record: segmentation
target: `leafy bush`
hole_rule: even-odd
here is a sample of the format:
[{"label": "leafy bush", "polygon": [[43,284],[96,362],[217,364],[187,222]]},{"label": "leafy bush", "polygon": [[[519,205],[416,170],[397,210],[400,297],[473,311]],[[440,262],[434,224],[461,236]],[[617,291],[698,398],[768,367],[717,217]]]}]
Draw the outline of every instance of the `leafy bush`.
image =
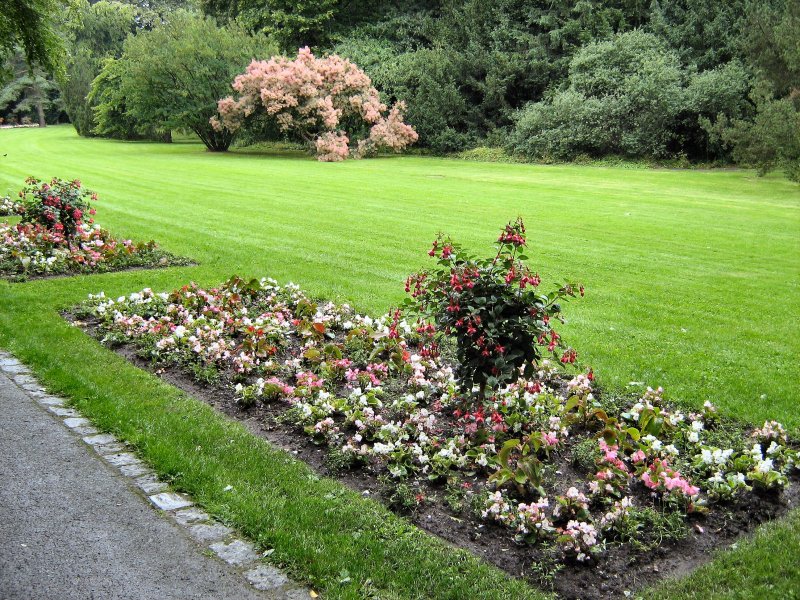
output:
[{"label": "leafy bush", "polygon": [[702,72],[681,64],[676,53],[655,36],[641,31],[632,31],[603,42],[588,44],[576,53],[570,64],[567,88],[555,91],[549,100],[529,104],[517,114],[515,127],[506,144],[508,151],[529,159],[573,159],[583,154],[594,157],[611,154],[630,157],[646,157],[655,159],[684,154],[696,157],[725,156],[726,148],[709,137],[703,119],[718,115],[737,119],[750,110],[745,98],[751,85],[751,73],[737,60]]},{"label": "leafy bush", "polygon": [[560,159],[571,158],[580,153],[595,155],[611,153],[632,156],[662,157],[668,154],[674,122],[682,106],[685,75],[675,54],[668,50],[657,37],[639,30],[615,36],[612,40],[585,45],[572,59],[569,70],[569,88],[558,92],[548,101],[531,104],[518,114],[516,128],[508,143],[509,150],[529,158],[550,157]]},{"label": "leafy bush", "polygon": [[420,331],[429,334],[452,336],[457,345],[458,371],[462,392],[471,393],[477,383],[481,399],[485,394],[486,388],[495,389],[503,383],[516,380],[520,374],[530,377],[545,351],[553,354],[564,363],[574,363],[576,355],[573,349],[557,352],[562,346],[560,336],[552,327],[552,322],[560,318],[561,309],[560,300],[583,292],[583,287],[576,284],[565,284],[548,295],[539,292],[540,276],[532,272],[524,262],[525,230],[522,220],[518,219],[515,223],[507,225],[498,238],[496,256],[487,258],[476,258],[468,254],[448,237],[440,234],[428,255],[437,259],[437,268],[409,276],[405,289],[412,297],[405,302],[421,319]]},{"label": "leafy bush", "polygon": [[275,50],[263,37],[254,37],[235,25],[221,28],[215,22],[184,11],[176,11],[170,15],[170,20],[152,30],[126,38],[123,55],[117,60],[108,60],[93,87],[92,99],[97,101],[97,132],[103,135],[118,131],[118,115],[123,117],[123,130],[129,128],[125,121],[133,118],[137,131],[183,129],[193,131],[210,150],[226,151],[233,139],[232,131],[226,129],[214,130],[209,121],[216,112],[217,100],[229,90],[229,81],[257,55],[268,55]]},{"label": "leafy bush", "polygon": [[468,150],[462,151],[455,156],[456,158],[467,161],[501,163],[516,163],[520,161],[507,153],[503,148],[481,146]]},{"label": "leafy bush", "polygon": [[752,119],[729,119],[724,115],[719,115],[714,123],[709,119],[703,120],[712,140],[732,149],[733,159],[739,163],[756,167],[760,176],[776,169],[782,169],[790,180],[800,182],[800,96],[775,99],[770,97],[764,90],[757,90],[755,94],[756,114]]}]

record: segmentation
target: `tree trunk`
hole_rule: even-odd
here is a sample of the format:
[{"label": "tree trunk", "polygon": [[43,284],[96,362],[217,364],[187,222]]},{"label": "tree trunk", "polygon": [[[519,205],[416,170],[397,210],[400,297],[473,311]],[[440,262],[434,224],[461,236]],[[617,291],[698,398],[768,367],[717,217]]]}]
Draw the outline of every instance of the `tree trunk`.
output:
[{"label": "tree trunk", "polygon": [[161,137],[161,141],[164,143],[172,143],[172,135],[171,130],[167,130],[167,131],[162,133]]},{"label": "tree trunk", "polygon": [[34,84],[31,89],[32,89],[32,94],[34,99],[34,103],[38,118],[39,126],[42,127],[46,127],[46,123],[45,114],[43,106],[42,96],[41,91],[38,86]]}]

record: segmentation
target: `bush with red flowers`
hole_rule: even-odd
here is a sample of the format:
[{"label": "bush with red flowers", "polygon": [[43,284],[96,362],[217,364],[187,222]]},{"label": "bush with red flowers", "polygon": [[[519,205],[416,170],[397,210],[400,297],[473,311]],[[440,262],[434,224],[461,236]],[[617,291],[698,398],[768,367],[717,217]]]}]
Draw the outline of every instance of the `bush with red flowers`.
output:
[{"label": "bush with red flowers", "polygon": [[553,322],[561,320],[561,300],[583,293],[583,287],[577,284],[563,284],[547,294],[540,291],[540,277],[525,264],[525,227],[521,218],[506,226],[496,242],[497,252],[492,258],[477,258],[467,253],[447,236],[440,234],[428,254],[437,260],[437,266],[433,269],[411,275],[406,282],[406,290],[412,298],[406,300],[406,307],[416,313],[431,336],[434,348],[437,336],[449,336],[455,340],[459,367],[458,375],[463,393],[472,393],[477,385],[479,397],[484,397],[486,388],[496,389],[502,385],[516,380],[520,375],[530,376],[546,352],[552,354],[563,363],[575,363],[575,350],[563,346],[560,336],[553,327]]},{"label": "bush with red flowers", "polygon": [[85,222],[92,225],[95,212],[88,201],[97,201],[96,193],[83,189],[80,180],[65,181],[54,177],[48,184],[30,176],[26,181],[26,186],[19,192],[20,202],[16,212],[21,215],[23,223],[38,224],[68,237],[75,235],[80,225]]}]

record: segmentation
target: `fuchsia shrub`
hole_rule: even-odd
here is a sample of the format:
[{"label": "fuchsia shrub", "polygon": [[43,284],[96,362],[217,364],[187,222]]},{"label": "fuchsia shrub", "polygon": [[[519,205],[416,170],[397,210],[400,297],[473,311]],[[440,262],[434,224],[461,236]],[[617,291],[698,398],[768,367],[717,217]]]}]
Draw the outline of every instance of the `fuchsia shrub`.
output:
[{"label": "fuchsia shrub", "polygon": [[353,63],[336,55],[320,58],[315,57],[307,46],[299,50],[297,58],[293,60],[280,56],[274,57],[267,61],[253,61],[243,74],[238,75],[232,84],[239,97],[226,97],[218,102],[219,117],[210,119],[214,128],[237,131],[247,119],[263,110],[269,118],[274,119],[281,131],[295,133],[308,142],[322,161],[340,161],[350,156],[361,157],[381,149],[401,150],[418,140],[418,136],[412,127],[403,122],[404,103],[400,102],[389,108],[380,101],[379,93],[372,85],[370,78]]}]

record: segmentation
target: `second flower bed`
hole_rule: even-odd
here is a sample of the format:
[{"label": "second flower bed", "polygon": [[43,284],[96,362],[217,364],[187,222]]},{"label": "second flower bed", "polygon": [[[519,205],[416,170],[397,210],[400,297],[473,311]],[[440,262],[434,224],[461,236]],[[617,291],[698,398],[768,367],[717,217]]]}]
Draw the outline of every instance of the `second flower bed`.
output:
[{"label": "second flower bed", "polygon": [[19,200],[0,198],[0,215],[16,215],[21,217],[21,223],[0,222],[0,275],[15,281],[56,275],[98,273],[141,267],[160,267],[193,264],[189,259],[175,256],[160,249],[155,242],[136,242],[112,237],[110,233],[93,222],[95,211],[89,203],[97,200],[97,195],[83,188],[79,180],[65,181],[54,179],[47,183],[29,177],[26,187],[18,193]]}]

